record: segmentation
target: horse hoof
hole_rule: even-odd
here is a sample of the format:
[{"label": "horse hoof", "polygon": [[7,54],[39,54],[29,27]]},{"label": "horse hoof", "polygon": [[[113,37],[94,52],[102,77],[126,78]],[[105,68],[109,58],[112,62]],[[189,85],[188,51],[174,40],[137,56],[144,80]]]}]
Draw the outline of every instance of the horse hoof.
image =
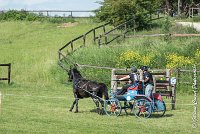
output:
[{"label": "horse hoof", "polygon": [[99,115],[103,115],[103,111],[100,109],[98,109],[97,112]]},{"label": "horse hoof", "polygon": [[78,111],[73,112],[76,113],[78,113]]},{"label": "horse hoof", "polygon": [[69,110],[69,112],[72,112],[72,110]]}]

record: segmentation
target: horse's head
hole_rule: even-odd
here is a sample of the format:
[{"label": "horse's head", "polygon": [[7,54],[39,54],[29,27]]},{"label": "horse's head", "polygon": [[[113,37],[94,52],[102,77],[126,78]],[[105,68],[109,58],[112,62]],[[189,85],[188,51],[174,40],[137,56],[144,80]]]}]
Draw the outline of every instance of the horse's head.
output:
[{"label": "horse's head", "polygon": [[82,77],[80,73],[77,69],[78,68],[72,67],[74,68],[70,68],[70,70],[68,72],[68,81],[70,81],[70,82],[78,78],[81,78]]}]

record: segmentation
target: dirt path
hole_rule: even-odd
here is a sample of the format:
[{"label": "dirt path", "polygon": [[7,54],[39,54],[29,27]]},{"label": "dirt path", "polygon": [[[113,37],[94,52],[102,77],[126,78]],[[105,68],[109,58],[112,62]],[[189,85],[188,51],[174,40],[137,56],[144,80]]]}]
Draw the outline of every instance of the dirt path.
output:
[{"label": "dirt path", "polygon": [[200,22],[176,22],[176,24],[184,26],[187,26],[195,28],[196,30],[200,32]]}]

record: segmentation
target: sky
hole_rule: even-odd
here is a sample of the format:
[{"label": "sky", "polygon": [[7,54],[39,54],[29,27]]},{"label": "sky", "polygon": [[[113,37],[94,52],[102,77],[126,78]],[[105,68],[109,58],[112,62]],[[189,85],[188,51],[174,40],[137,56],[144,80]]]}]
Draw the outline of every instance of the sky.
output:
[{"label": "sky", "polygon": [[23,9],[28,10],[40,10],[44,9],[53,10],[92,10],[97,9],[100,5],[95,1],[103,1],[101,0],[0,0],[0,10],[5,10],[14,9],[19,10]]}]

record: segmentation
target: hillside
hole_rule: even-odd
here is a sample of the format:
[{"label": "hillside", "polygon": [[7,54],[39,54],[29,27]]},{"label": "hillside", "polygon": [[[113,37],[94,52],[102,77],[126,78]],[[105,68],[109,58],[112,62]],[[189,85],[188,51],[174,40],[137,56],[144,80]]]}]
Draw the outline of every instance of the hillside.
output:
[{"label": "hillside", "polygon": [[60,69],[57,64],[57,60],[58,56],[57,51],[61,47],[71,39],[75,38],[78,35],[83,33],[92,27],[93,27],[97,24],[92,23],[90,20],[86,21],[81,21],[76,23],[80,23],[76,26],[66,27],[58,27],[63,24],[46,23],[36,22],[25,22],[21,21],[15,22],[0,22],[0,51],[1,55],[0,59],[0,63],[12,63],[12,81],[16,84],[21,84],[25,86],[43,85],[43,84],[47,85],[55,82],[56,84],[60,78],[55,74],[58,74],[58,70]]}]

